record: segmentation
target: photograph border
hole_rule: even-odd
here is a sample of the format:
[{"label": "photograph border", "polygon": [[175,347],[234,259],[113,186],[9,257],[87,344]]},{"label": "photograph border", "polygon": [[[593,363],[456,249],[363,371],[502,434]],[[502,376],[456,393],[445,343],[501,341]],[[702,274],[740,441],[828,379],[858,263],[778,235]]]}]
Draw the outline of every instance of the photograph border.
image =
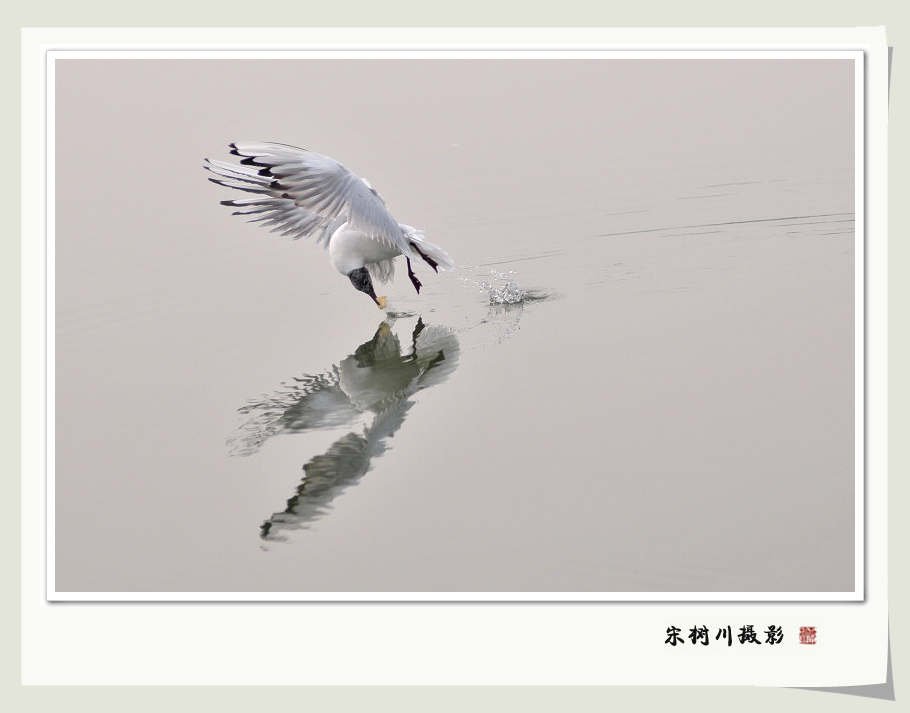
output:
[{"label": "photograph border", "polygon": [[[113,680],[123,683],[143,683],[155,678],[158,683],[198,683],[239,682],[237,665],[227,666],[220,670],[216,664],[225,660],[212,649],[229,642],[217,636],[206,638],[200,619],[210,620],[213,612],[220,614],[214,618],[233,622],[231,617],[245,610],[256,610],[259,614],[286,611],[285,607],[276,603],[262,607],[251,605],[229,606],[181,605],[120,605],[55,604],[36,607],[48,611],[36,616],[34,579],[36,563],[28,561],[28,553],[23,559],[23,681],[35,685],[70,683],[89,684]],[[769,678],[768,673],[750,664],[748,674],[724,678],[730,667],[717,665],[714,677],[687,676],[690,667],[684,663],[676,670],[666,671],[661,649],[652,647],[647,655],[657,654],[653,662],[656,671],[643,671],[644,674],[655,673],[657,678],[642,684],[642,671],[633,676],[623,677],[625,659],[642,661],[642,651],[604,652],[595,670],[583,667],[573,681],[598,684],[621,683],[627,685],[645,685],[659,680],[663,683],[690,685],[723,682],[736,685],[845,685],[883,681],[887,655],[887,576],[883,560],[887,555],[884,534],[886,521],[869,522],[869,534],[883,546],[873,548],[868,564],[869,584],[865,604],[852,606],[833,603],[810,608],[814,615],[829,620],[834,630],[850,639],[845,647],[838,646],[837,664],[818,671],[789,669],[789,677],[776,670]],[[138,672],[133,666],[117,666],[110,655],[100,657],[105,666],[100,669],[87,668],[86,662],[99,663],[99,652],[94,647],[81,653],[83,661],[73,656],[72,637],[76,630],[98,632],[98,620],[108,640],[116,632],[112,630],[125,611],[140,612],[146,620],[138,639],[148,646],[145,653],[162,653],[169,650],[148,626],[166,624],[170,633],[174,631],[173,613],[178,610],[183,613],[192,612],[191,617],[179,616],[178,620],[184,624],[192,622],[195,615],[197,625],[184,629],[181,641],[196,653],[203,649],[216,654],[211,661],[200,661],[197,657],[189,659],[190,664],[178,672],[175,667],[179,668],[188,662],[185,652],[178,652],[173,661],[156,660],[156,665]],[[621,607],[572,605],[562,606],[526,606],[492,605],[498,616],[512,616],[524,612],[560,611],[563,626],[572,612],[584,612],[579,621],[586,631],[604,624],[601,614],[606,611],[615,613],[608,626],[645,608],[647,621],[659,621],[665,617],[664,606],[626,605]],[[870,425],[871,456],[869,468],[880,468],[884,474],[887,446],[887,412],[883,418],[877,416],[875,423]],[[457,667],[444,672],[443,678],[463,678],[476,683],[490,681],[497,684],[515,682],[509,675],[515,668],[491,670],[489,676],[477,675],[476,665],[459,671]],[[336,683],[338,678],[331,675],[319,676],[326,671],[318,665],[301,678],[301,672],[277,665],[271,672],[279,682],[288,674],[295,683]],[[873,334],[882,334],[882,323],[887,321],[887,279],[869,286],[876,304]],[[869,387],[879,395],[887,385],[887,355],[875,353],[869,368]],[[410,606],[377,605],[387,614],[399,610],[409,611],[409,634],[421,625],[421,616],[428,607]],[[34,336],[34,326],[23,323],[23,366],[28,374],[33,376],[34,364],[28,365],[28,336]],[[488,611],[492,608],[484,605],[462,606],[452,609],[446,605],[430,606],[429,610],[446,613]],[[534,683],[554,683],[553,676],[536,677],[540,667],[530,666],[518,676],[522,681]],[[876,47],[873,56],[880,65],[884,31],[866,31],[869,42]],[[731,605],[704,606],[691,604],[675,610],[706,612],[731,612]],[[66,619],[85,618],[92,612],[105,612],[93,622],[88,622],[89,628],[74,629]],[[556,631],[542,626],[537,632],[542,640],[551,645],[562,643]],[[378,679],[381,685],[400,682],[401,676],[382,677],[386,667],[380,666],[381,670],[365,677],[372,680]],[[351,604],[332,607],[316,605],[321,613],[339,609],[347,613],[372,607]],[[421,683],[434,683],[433,676],[425,676],[427,669],[418,667],[407,674]],[[877,501],[887,498],[886,483],[870,487],[869,497]],[[877,263],[887,262],[887,247],[879,244],[869,257]],[[48,641],[54,641],[58,642],[69,637],[63,650],[49,656]],[[517,654],[528,639],[517,637],[509,641],[509,651]],[[494,627],[484,632],[493,641],[503,644],[502,631]],[[59,626],[48,639],[49,631],[37,619],[54,619]],[[34,413],[34,406],[23,400],[24,427]],[[880,211],[871,228],[884,236],[885,226]],[[638,690],[632,695],[651,700],[660,695]],[[23,229],[29,235],[30,220],[27,210],[23,215]],[[759,692],[751,695],[760,703],[770,700],[767,695]],[[700,700],[718,700],[717,693],[702,693]],[[764,610],[782,612],[790,607],[766,605]],[[874,198],[880,203],[888,199],[882,189]],[[25,108],[31,95],[27,87],[23,86]],[[71,664],[68,671],[59,665],[68,656]],[[251,671],[240,669],[240,674],[247,683]],[[246,629],[242,638],[247,644],[253,640]],[[872,367],[884,364],[886,370],[876,373]],[[27,177],[34,178],[24,161],[23,168]],[[846,34],[857,33],[862,34],[863,30],[842,30]],[[873,147],[881,151],[880,141],[872,140]],[[24,257],[29,258],[27,242],[23,247]],[[158,616],[158,612],[169,612],[166,620]],[[733,606],[736,611],[746,611],[749,607]],[[31,458],[25,450],[22,457],[27,461]],[[27,303],[32,296],[23,294],[23,298]],[[536,700],[544,700],[547,695],[539,695]],[[518,655],[519,664],[527,659]],[[828,683],[810,683],[812,679]],[[28,495],[24,484],[22,496]],[[568,664],[578,661],[574,656]],[[23,67],[28,64],[23,55]],[[457,649],[461,652],[475,649]],[[852,616],[861,611],[862,616]],[[237,645],[231,648],[236,653]]]}]

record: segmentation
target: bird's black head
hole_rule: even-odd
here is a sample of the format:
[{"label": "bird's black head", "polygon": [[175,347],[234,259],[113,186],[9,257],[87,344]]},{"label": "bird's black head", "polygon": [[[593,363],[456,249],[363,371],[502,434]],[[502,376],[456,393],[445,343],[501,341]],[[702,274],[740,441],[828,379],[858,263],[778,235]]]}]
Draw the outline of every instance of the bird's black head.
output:
[{"label": "bird's black head", "polygon": [[365,267],[361,267],[348,273],[348,276],[353,286],[358,290],[367,294],[380,306],[382,306],[377,297],[369,273]]}]

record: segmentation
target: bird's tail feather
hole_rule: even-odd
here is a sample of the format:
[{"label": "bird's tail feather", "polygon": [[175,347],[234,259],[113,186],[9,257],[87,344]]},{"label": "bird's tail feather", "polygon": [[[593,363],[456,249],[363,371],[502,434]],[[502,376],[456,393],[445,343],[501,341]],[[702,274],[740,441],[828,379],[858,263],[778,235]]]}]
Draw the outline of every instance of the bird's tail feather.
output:
[{"label": "bird's tail feather", "polygon": [[446,271],[454,269],[455,265],[454,261],[444,249],[424,239],[423,232],[409,226],[401,224],[403,230],[411,245],[423,259],[428,264],[436,271]]}]

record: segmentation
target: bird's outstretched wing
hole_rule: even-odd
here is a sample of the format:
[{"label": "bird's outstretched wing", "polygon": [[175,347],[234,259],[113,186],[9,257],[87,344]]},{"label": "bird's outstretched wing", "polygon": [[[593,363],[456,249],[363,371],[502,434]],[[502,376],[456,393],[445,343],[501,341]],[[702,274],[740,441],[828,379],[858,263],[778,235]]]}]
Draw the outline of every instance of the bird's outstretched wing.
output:
[{"label": "bird's outstretched wing", "polygon": [[353,228],[411,257],[409,241],[379,195],[363,181],[335,160],[307,150],[277,143],[239,142],[230,145],[232,154],[243,157],[239,165],[208,159],[205,168],[219,176],[211,179],[215,183],[255,194],[252,198],[221,201],[237,209],[234,214],[257,216],[250,221],[274,226],[271,231],[295,238],[315,236],[317,241],[327,245],[334,231],[346,222]]}]

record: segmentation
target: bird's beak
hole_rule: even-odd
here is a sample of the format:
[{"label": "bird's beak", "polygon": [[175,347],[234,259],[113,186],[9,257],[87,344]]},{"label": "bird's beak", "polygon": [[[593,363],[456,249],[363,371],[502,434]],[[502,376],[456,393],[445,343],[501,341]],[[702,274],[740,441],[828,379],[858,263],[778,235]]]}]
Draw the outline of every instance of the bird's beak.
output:
[{"label": "bird's beak", "polygon": [[385,295],[380,297],[373,297],[380,309],[385,309],[387,305],[388,299]]}]

